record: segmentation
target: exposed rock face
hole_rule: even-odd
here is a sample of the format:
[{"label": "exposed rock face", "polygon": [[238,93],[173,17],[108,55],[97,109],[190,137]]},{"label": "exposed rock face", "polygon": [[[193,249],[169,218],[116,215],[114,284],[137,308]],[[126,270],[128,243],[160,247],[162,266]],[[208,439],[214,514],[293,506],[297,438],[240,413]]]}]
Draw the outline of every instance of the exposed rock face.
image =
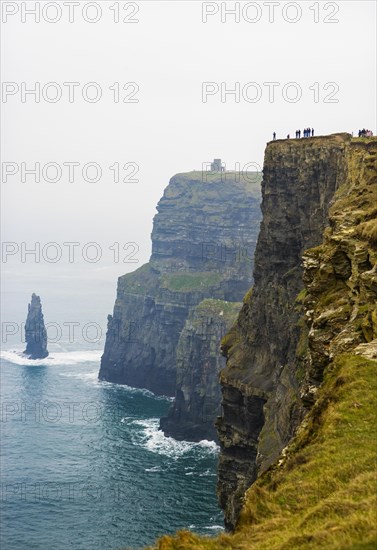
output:
[{"label": "exposed rock face", "polygon": [[24,354],[29,356],[30,359],[43,359],[49,355],[47,348],[47,332],[44,323],[44,318],[42,312],[40,297],[33,293],[31,298],[31,302],[28,306],[28,313],[25,326],[25,337],[27,345]]},{"label": "exposed rock face", "polygon": [[[262,189],[263,199],[262,205],[263,219],[256,250],[254,276],[255,283],[252,298],[246,299],[236,324],[223,341],[223,352],[227,357],[227,365],[221,374],[223,397],[223,412],[218,421],[218,430],[221,447],[218,488],[219,501],[225,512],[225,523],[228,528],[234,528],[240,512],[245,491],[261,472],[265,471],[276,459],[292,437],[306,410],[299,396],[304,367],[298,358],[302,344],[300,336],[301,312],[294,300],[303,288],[302,256],[305,250],[319,244],[328,221],[329,206],[336,190],[348,177],[351,136],[347,134],[336,134],[331,136],[299,140],[276,141],[268,144],[265,155]],[[348,269],[346,260],[342,269]]]},{"label": "exposed rock face", "polygon": [[323,241],[320,246],[306,251],[303,258],[305,291],[302,300],[306,314],[308,351],[304,359],[305,365],[305,378],[300,396],[309,407],[315,400],[318,387],[322,383],[324,371],[337,355],[357,349],[361,353],[366,349],[368,353],[376,347],[368,344],[377,338],[377,139],[357,139],[352,142],[346,153],[347,177],[336,194],[336,201],[330,209],[330,227],[325,232]]},{"label": "exposed rock face", "polygon": [[251,283],[254,250],[260,222],[260,179],[258,174],[248,174],[250,181],[238,180],[236,174],[228,172],[220,174],[210,173],[204,175],[205,182],[200,171],[173,176],[158,205],[152,235],[152,254],[150,262],[132,273],[119,277],[116,302],[113,315],[108,317],[108,331],[99,375],[100,379],[133,386],[146,388],[158,394],[174,396],[176,392],[176,352],[180,334],[191,311],[204,299],[211,298],[235,302],[241,300]]},{"label": "exposed rock face", "polygon": [[242,304],[210,299],[205,299],[191,311],[180,336],[177,348],[177,385],[175,401],[168,411],[167,417],[161,419],[160,426],[166,435],[179,439],[198,441],[205,439],[217,440],[217,433],[215,427],[215,421],[220,412],[221,393],[218,378],[220,370],[225,366],[225,359],[219,354],[219,347],[221,339],[230,328],[235,321]]},{"label": "exposed rock face", "polygon": [[[301,293],[285,306],[286,336],[296,333],[289,356],[293,359],[262,384],[263,371],[253,375],[258,366],[250,361],[259,348],[259,340],[247,340],[248,327],[258,333],[271,348],[281,326],[270,312],[272,301],[260,302],[260,323],[269,323],[256,328],[254,319],[257,312],[252,303],[262,291],[267,301],[271,296],[258,277],[253,295],[246,296],[238,321],[222,340],[222,349],[228,356],[228,383],[223,386],[224,415],[219,424],[222,448],[219,491],[230,528],[237,522],[235,533],[208,539],[183,530],[173,537],[165,536],[152,548],[170,550],[264,548],[295,549],[308,548],[375,547],[376,524],[373,504],[376,492],[375,473],[375,437],[377,342],[377,139],[352,139],[348,136],[339,136],[344,143],[336,177],[336,190],[328,211],[328,223],[317,246],[303,252]],[[321,160],[326,146],[338,157],[335,135],[313,143],[301,141],[294,145],[305,160],[305,149],[316,145]],[[296,432],[269,469],[269,455],[259,453],[260,447],[275,453],[281,445],[280,433]],[[284,278],[272,279],[279,306],[288,295]],[[273,212],[264,208],[264,220],[261,237],[267,238]],[[246,477],[259,477],[243,495]],[[274,179],[264,181],[264,190],[270,194]],[[308,181],[308,195],[313,197],[314,182]],[[279,150],[288,149],[285,142],[272,145]],[[285,160],[283,156],[278,167],[284,175]],[[287,202],[281,201],[282,210],[287,212]],[[282,215],[277,207],[275,213],[279,221]],[[240,518],[237,510],[244,499]],[[258,246],[257,260],[263,252]],[[271,157],[268,145],[266,159]],[[300,415],[303,419],[295,430]],[[308,202],[308,216],[312,208]]]}]

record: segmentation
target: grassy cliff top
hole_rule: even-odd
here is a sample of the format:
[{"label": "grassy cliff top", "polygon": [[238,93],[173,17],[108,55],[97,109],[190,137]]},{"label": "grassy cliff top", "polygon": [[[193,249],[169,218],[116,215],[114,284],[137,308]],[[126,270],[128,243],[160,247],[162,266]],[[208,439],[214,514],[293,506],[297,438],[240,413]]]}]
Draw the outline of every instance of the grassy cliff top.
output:
[{"label": "grassy cliff top", "polygon": [[[324,144],[327,142],[336,142],[349,141],[353,139],[351,134],[346,132],[340,132],[332,134],[324,135],[320,135],[307,138],[303,138],[303,137],[299,139],[291,137],[292,138],[287,138],[272,140],[267,145],[284,142],[286,143],[290,143],[298,146],[308,144]],[[359,138],[365,140],[374,138]]]},{"label": "grassy cliff top", "polygon": [[214,286],[219,286],[222,280],[221,274],[207,271],[208,272],[178,272],[170,274],[164,274],[162,277],[162,288],[165,288],[172,292],[188,292],[199,291]]},{"label": "grassy cliff top", "polygon": [[327,374],[316,403],[296,437],[285,451],[283,459],[259,478],[246,494],[245,503],[239,526],[234,534],[211,538],[199,536],[187,531],[182,531],[173,537],[165,536],[156,543],[152,550],[299,550],[306,549],[373,550],[377,545],[376,502],[376,458],[377,362],[356,354],[340,355]]},{"label": "grassy cliff top", "polygon": [[134,271],[119,277],[118,282],[118,291],[125,293],[144,295],[153,295],[158,291],[160,279],[160,275],[158,271],[154,270],[148,262]]},{"label": "grassy cliff top", "polygon": [[239,302],[232,302],[214,299],[206,299],[201,302],[198,305],[195,309],[195,315],[202,317],[208,317],[223,318],[226,324],[233,323],[235,320],[243,304]]},{"label": "grassy cliff top", "polygon": [[169,186],[175,186],[181,184],[193,186],[197,186],[205,192],[214,186],[227,187],[233,187],[243,192],[251,195],[258,199],[260,196],[260,188],[262,179],[262,175],[261,171],[257,171],[253,172],[249,171],[242,172],[228,171],[222,173],[207,171],[192,171],[185,173],[178,173],[171,178]]}]

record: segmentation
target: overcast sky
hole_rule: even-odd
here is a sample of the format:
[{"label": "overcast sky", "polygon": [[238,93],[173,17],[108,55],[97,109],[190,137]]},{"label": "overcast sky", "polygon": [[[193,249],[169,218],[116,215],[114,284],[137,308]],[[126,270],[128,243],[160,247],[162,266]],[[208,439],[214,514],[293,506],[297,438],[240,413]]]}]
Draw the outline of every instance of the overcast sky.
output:
[{"label": "overcast sky", "polygon": [[[228,170],[251,163],[262,164],[265,145],[275,130],[279,137],[292,136],[297,128],[311,126],[318,135],[369,127],[375,132],[376,40],[375,32],[376,6],[375,1],[299,2],[235,2],[165,1],[136,2],[80,1],[76,7],[63,2],[2,2],[2,77],[6,91],[2,105],[2,163],[17,173],[2,181],[2,220],[3,240],[8,242],[49,243],[79,242],[81,247],[92,241],[100,243],[103,250],[102,262],[86,265],[93,275],[100,272],[115,289],[117,275],[131,270],[149,259],[151,227],[156,205],[172,174],[202,168],[202,163],[221,156]],[[114,252],[107,249],[114,244],[136,243],[138,264],[113,263]],[[16,266],[17,275],[28,276],[36,272],[32,260],[22,263],[17,253],[4,267],[6,276]],[[91,161],[101,167],[103,177],[96,183],[83,180],[82,168]],[[55,163],[63,170],[60,182],[46,181],[42,169],[47,163]],[[30,174],[21,182],[21,164],[30,169],[37,161],[41,163],[41,183],[36,183]],[[137,182],[114,182],[115,163],[119,163],[121,181],[138,164]],[[22,88],[32,89],[38,81],[42,90],[39,104],[31,94],[22,97]],[[78,162],[73,183],[69,182],[68,167],[62,163]],[[39,23],[27,12],[34,5],[41,11]],[[69,102],[68,82],[75,82],[73,102]],[[239,22],[224,9],[239,8]],[[80,267],[74,262],[66,273],[73,276]],[[44,268],[57,274],[57,266],[44,262]],[[103,92],[100,101],[90,103],[99,89]],[[207,100],[203,102],[203,81],[207,83]],[[60,89],[62,96],[58,102],[51,102]],[[240,89],[240,97],[225,92]],[[54,179],[52,168],[46,178]],[[89,168],[88,179],[95,177]],[[134,252],[128,248],[122,255]]]}]

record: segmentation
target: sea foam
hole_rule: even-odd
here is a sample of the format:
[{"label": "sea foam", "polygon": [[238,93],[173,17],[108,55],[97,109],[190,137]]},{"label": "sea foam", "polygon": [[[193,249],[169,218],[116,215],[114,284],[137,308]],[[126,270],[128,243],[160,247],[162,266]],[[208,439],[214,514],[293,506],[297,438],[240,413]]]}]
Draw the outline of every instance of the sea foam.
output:
[{"label": "sea foam", "polygon": [[163,432],[159,428],[159,418],[150,418],[152,419],[134,420],[133,425],[141,427],[140,431],[136,432],[134,436],[134,443],[142,446],[154,453],[167,456],[171,458],[178,458],[192,451],[201,451],[207,454],[217,454],[219,448],[214,441],[203,440],[199,442],[178,441],[170,437],[166,437]]},{"label": "sea foam", "polygon": [[47,358],[43,359],[35,359],[37,360],[30,359],[24,355],[21,350],[4,350],[0,352],[0,358],[14,364],[25,366],[48,366],[71,365],[80,364],[78,363],[94,362],[98,363],[102,354],[101,350],[72,351],[68,352],[51,352]]}]

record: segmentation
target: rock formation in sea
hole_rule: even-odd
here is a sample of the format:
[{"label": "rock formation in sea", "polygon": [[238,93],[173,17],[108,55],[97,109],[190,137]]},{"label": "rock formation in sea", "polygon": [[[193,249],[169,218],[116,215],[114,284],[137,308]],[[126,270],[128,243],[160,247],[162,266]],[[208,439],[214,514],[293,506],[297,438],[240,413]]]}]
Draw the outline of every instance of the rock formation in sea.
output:
[{"label": "rock formation in sea", "polygon": [[[350,192],[363,194],[362,206],[369,205],[371,218],[376,216],[376,203],[370,202],[376,184],[375,165],[376,140],[369,143],[352,140],[350,134],[336,134],[305,140],[283,140],[269,143],[265,153],[262,188],[262,205],[263,219],[256,249],[253,293],[245,302],[235,325],[222,341],[222,350],[227,358],[227,367],[220,373],[223,396],[222,414],[217,423],[221,449],[219,467],[218,494],[228,528],[234,528],[239,517],[246,489],[277,460],[283,448],[288,444],[314,398],[325,367],[336,353],[372,338],[376,329],[376,267],[364,242],[362,246],[354,238],[355,218],[363,219],[362,209],[353,213],[351,201],[346,210],[330,208],[337,190],[338,205],[350,200]],[[304,290],[304,281],[308,285],[305,303],[310,305],[320,293],[323,303],[321,308],[307,307],[306,317],[311,329],[306,331],[302,309],[296,299]],[[358,328],[346,329],[350,317],[360,319]],[[363,231],[368,232],[368,217]],[[309,344],[310,356],[305,355]],[[327,241],[321,246],[324,234]],[[334,228],[340,229],[341,238]],[[345,239],[348,230],[351,238]]]},{"label": "rock formation in sea", "polygon": [[31,302],[28,306],[28,312],[25,327],[26,350],[23,353],[31,359],[41,359],[46,358],[49,354],[47,348],[47,333],[44,322],[40,297],[33,293],[31,298]]},{"label": "rock formation in sea", "polygon": [[[209,426],[206,408],[218,411],[218,404],[213,406],[214,372],[221,366],[215,355],[214,348],[226,321],[230,323],[228,310],[236,311],[226,302],[240,302],[252,283],[252,275],[254,251],[260,223],[260,174],[250,173],[242,175],[232,172],[195,172],[179,174],[171,179],[158,205],[152,232],[152,254],[149,262],[133,272],[119,278],[113,315],[109,315],[106,341],[99,374],[100,379],[150,390],[157,394],[177,396],[181,411],[183,385],[187,396],[187,374],[180,376],[177,389],[177,363],[184,372],[192,354],[198,363],[191,365],[198,375],[205,366],[198,350],[200,337],[191,326],[198,324],[208,334],[203,336],[202,349],[208,360],[211,372],[208,379],[212,385],[208,394],[208,406],[202,398],[203,412],[196,411],[185,435],[178,427],[177,436],[188,437],[202,414],[200,423]],[[211,326],[211,313],[206,317],[203,309],[195,310],[202,301],[209,299],[225,303],[214,312]],[[195,385],[188,391],[198,404],[198,382],[194,375],[191,382]],[[200,434],[209,436],[206,429]],[[224,310],[224,320],[219,314]],[[209,432],[215,434],[212,425]],[[200,391],[206,393],[204,385]]]}]

